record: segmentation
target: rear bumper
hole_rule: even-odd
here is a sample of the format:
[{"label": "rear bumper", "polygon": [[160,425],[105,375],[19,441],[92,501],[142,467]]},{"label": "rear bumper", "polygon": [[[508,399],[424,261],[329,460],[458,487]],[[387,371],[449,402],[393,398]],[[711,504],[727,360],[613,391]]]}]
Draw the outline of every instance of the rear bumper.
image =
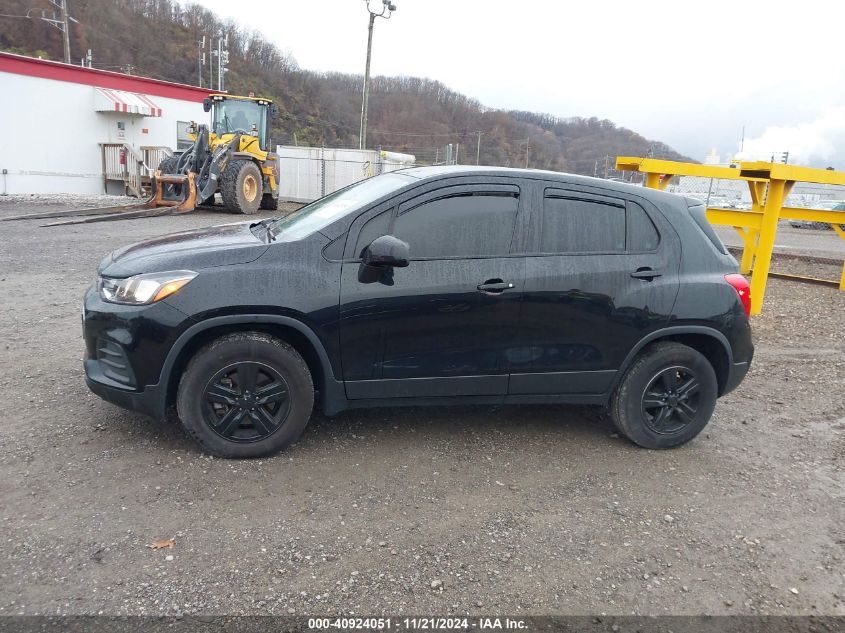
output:
[{"label": "rear bumper", "polygon": [[730,371],[724,388],[721,395],[725,395],[731,392],[740,384],[747,374],[750,367],[750,359],[749,361],[738,363],[734,363]]}]

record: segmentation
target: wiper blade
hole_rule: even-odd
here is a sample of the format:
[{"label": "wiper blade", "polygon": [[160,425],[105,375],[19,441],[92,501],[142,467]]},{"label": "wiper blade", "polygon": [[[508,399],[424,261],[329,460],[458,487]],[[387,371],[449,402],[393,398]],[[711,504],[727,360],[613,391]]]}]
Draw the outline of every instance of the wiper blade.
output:
[{"label": "wiper blade", "polygon": [[273,222],[278,218],[267,218],[257,222],[250,225],[250,228],[257,227],[259,226],[265,229],[265,235],[267,239],[268,243],[276,240],[276,237],[270,225]]}]

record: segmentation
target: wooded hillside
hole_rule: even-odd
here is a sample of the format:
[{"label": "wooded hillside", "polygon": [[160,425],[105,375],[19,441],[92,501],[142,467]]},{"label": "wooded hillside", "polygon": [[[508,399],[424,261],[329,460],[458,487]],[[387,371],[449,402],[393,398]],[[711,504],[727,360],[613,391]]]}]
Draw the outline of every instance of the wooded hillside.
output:
[{"label": "wooded hillside", "polygon": [[[362,76],[333,73],[316,73],[299,68],[294,58],[258,33],[221,19],[200,5],[175,3],[170,0],[67,0],[71,15],[79,22],[71,25],[71,58],[76,64],[91,48],[94,67],[196,85],[198,80],[198,41],[205,35],[228,34],[230,62],[225,86],[230,93],[252,92],[275,99],[281,112],[271,131],[275,143],[341,147],[358,147]],[[480,162],[487,165],[525,166],[527,160],[531,167],[604,176],[606,164],[612,170],[615,155],[649,155],[677,160],[688,160],[664,144],[649,140],[610,121],[593,118],[561,118],[547,114],[490,109],[434,80],[411,77],[374,77],[371,85],[368,146],[415,154],[421,163],[442,159],[446,143],[460,144],[458,162],[475,164],[478,135],[481,131]],[[41,20],[4,17],[0,19],[0,49],[61,60],[62,48],[61,32]],[[33,7],[52,13],[55,8],[48,0],[4,0],[2,14],[23,15]],[[208,85],[207,65],[202,85]]]}]

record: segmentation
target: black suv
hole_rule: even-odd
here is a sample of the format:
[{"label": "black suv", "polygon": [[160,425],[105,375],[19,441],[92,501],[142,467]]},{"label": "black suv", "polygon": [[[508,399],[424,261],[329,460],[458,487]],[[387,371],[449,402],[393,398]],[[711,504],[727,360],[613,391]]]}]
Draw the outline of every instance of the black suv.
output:
[{"label": "black suv", "polygon": [[620,433],[648,449],[677,446],[695,437],[710,419],[717,398],[734,389],[747,373],[753,352],[749,321],[749,287],[707,221],[701,202],[640,187],[553,172],[489,168],[425,167],[377,176],[331,194],[283,218],[230,224],[164,236],[119,249],[100,263],[97,281],[84,298],[85,376],[90,389],[110,402],[161,418],[173,403],[186,429],[208,452],[229,457],[261,456],[279,451],[300,435],[309,420],[315,398],[327,416],[353,407],[471,403],[581,403],[607,407]]}]

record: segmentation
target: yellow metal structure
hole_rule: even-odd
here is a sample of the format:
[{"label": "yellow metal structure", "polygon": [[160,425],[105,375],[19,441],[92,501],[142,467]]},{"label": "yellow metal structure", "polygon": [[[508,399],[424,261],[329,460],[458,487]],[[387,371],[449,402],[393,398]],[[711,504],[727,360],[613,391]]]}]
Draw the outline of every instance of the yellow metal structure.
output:
[{"label": "yellow metal structure", "polygon": [[[752,314],[758,315],[762,308],[779,219],[805,220],[830,223],[841,238],[845,241],[845,231],[839,226],[845,218],[843,212],[785,207],[784,202],[796,182],[845,186],[845,172],[766,162],[739,162],[728,167],[687,163],[637,157],[617,157],[616,169],[627,171],[637,171],[644,174],[646,187],[665,189],[675,176],[686,176],[745,181],[749,188],[752,204],[751,210],[745,211],[714,208],[707,208],[707,219],[714,224],[732,226],[743,239],[744,245],[740,268],[743,274],[752,273],[751,288]],[[845,263],[838,289],[845,291]]]}]

